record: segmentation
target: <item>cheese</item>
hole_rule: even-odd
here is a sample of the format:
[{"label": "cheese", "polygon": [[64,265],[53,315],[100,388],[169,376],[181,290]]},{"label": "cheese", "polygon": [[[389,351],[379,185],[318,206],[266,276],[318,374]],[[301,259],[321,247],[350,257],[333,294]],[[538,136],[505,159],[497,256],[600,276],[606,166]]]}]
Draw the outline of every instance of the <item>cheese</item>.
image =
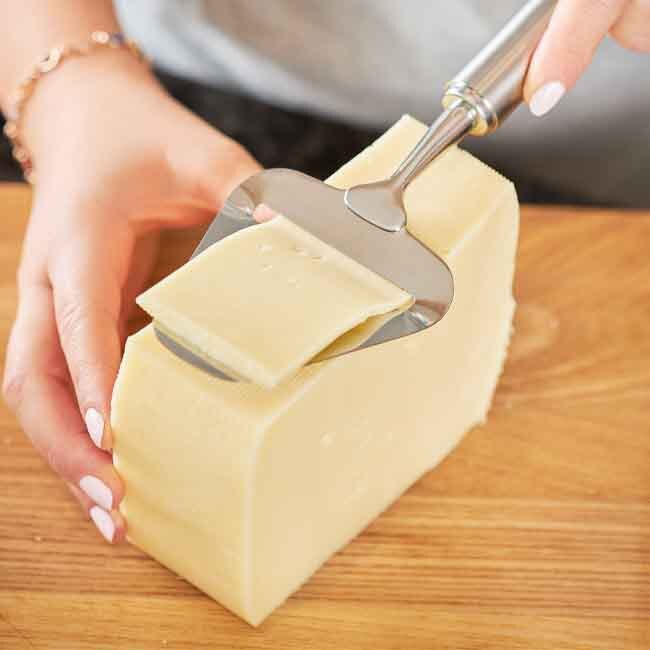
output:
[{"label": "cheese", "polygon": [[[251,384],[220,381],[180,361],[159,344],[150,326],[129,339],[114,391],[112,410],[116,466],[126,484],[126,496],[120,507],[127,520],[129,540],[255,626],[262,621],[334,553],[357,534],[426,471],[435,466],[458,443],[465,432],[485,419],[506,353],[514,308],[512,285],[518,226],[518,205],[512,184],[461,149],[453,148],[431,164],[407,189],[405,201],[410,231],[432,249],[442,253],[454,273],[455,299],[443,321],[415,335],[307,366],[292,379],[270,390]],[[406,116],[328,181],[340,188],[387,176],[422,135],[426,127]]]},{"label": "cheese", "polygon": [[269,221],[237,232],[215,244],[139,297],[138,302],[154,319],[156,326],[199,356],[228,374],[270,388],[293,375],[313,357],[323,359],[353,348],[372,335],[384,321],[409,307],[413,301],[411,296],[353,260],[332,248],[280,215]]}]

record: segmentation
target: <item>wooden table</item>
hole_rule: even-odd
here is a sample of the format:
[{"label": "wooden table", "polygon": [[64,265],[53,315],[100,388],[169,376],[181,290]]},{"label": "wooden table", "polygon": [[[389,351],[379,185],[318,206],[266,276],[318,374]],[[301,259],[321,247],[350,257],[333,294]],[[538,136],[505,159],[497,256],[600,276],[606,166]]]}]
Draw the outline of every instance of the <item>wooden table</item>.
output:
[{"label": "wooden table", "polygon": [[[516,294],[520,304],[510,356],[487,425],[471,431],[457,450],[332,560],[258,629],[253,629],[134,548],[107,546],[82,516],[66,490],[33,451],[7,410],[0,407],[0,648],[15,650],[262,648],[306,650],[407,649],[471,650],[548,649],[650,649],[650,214],[556,208],[524,208]],[[0,191],[0,337],[5,341],[15,307],[14,274],[30,196],[22,186],[4,186]],[[180,261],[194,235],[185,233],[174,255]]]}]

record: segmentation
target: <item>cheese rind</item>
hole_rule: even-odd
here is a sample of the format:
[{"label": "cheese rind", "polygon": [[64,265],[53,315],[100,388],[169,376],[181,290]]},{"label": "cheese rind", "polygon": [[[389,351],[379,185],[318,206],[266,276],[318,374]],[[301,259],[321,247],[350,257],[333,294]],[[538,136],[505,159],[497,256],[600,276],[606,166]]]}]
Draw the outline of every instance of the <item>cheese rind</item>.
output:
[{"label": "cheese rind", "polygon": [[[518,225],[518,206],[512,184],[456,147],[432,163],[408,188],[405,199],[410,231],[432,249],[442,252],[454,275],[456,298],[442,322],[418,334],[307,366],[291,380],[269,391],[250,384],[221,382],[183,363],[161,347],[150,326],[129,339],[114,394],[112,414],[116,465],[126,484],[126,496],[121,506],[133,542],[255,626],[305,581],[328,557],[348,541],[457,444],[465,431],[485,418],[506,353],[514,308],[512,285]],[[328,181],[339,188],[387,176],[424,132],[424,125],[405,117]]]},{"label": "cheese rind", "polygon": [[386,314],[394,315],[408,308],[413,302],[409,294],[316,238],[282,216],[277,216],[271,220],[239,231],[216,243],[140,296],[137,301],[154,319],[156,326],[194,353],[230,375],[270,388],[292,376],[311,359],[317,356],[322,359],[356,347],[381,326]]}]

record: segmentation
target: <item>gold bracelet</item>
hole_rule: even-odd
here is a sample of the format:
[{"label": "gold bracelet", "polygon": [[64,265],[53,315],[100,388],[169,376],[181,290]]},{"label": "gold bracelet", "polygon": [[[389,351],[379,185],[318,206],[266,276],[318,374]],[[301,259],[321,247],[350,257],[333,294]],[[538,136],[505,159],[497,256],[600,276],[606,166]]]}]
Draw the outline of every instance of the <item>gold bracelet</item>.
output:
[{"label": "gold bracelet", "polygon": [[122,49],[129,51],[140,61],[146,63],[147,59],[135,42],[128,39],[121,33],[112,33],[104,31],[93,31],[87,44],[81,46],[67,45],[53,47],[42,60],[38,62],[31,72],[16,89],[9,99],[9,108],[6,114],[6,122],[3,130],[11,145],[13,155],[22,168],[25,179],[30,183],[34,183],[34,171],[33,162],[29,152],[20,136],[20,122],[26,103],[33,93],[37,83],[43,76],[57,68],[61,63],[70,58],[90,54],[103,48]]}]

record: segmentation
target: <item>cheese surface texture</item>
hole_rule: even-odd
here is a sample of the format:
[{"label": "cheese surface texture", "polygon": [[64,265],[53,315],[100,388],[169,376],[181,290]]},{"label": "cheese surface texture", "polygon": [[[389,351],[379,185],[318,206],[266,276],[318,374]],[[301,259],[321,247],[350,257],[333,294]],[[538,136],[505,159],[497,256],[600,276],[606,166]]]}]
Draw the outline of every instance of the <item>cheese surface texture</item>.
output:
[{"label": "cheese surface texture", "polygon": [[[303,367],[293,378],[269,390],[253,384],[220,381],[182,362],[159,344],[150,325],[129,339],[113,395],[114,462],[125,483],[126,495],[121,507],[133,543],[256,626],[331,556],[365,527],[426,471],[435,466],[459,441],[466,431],[485,419],[506,353],[514,309],[512,286],[518,227],[518,205],[512,184],[467,153],[454,147],[436,160],[406,189],[405,202],[410,232],[446,259],[454,274],[455,296],[450,310],[440,323],[417,334]],[[426,130],[423,125],[407,116],[327,181],[340,188],[388,176]],[[214,278],[215,283],[236,281],[232,278]]]},{"label": "cheese surface texture", "polygon": [[216,243],[140,296],[138,302],[167,334],[228,374],[270,388],[293,375],[313,357],[333,355],[349,347],[354,348],[373,333],[384,321],[386,315],[395,315],[412,304],[411,296],[350,258],[340,253],[282,216],[277,216],[271,220],[239,231]]}]

